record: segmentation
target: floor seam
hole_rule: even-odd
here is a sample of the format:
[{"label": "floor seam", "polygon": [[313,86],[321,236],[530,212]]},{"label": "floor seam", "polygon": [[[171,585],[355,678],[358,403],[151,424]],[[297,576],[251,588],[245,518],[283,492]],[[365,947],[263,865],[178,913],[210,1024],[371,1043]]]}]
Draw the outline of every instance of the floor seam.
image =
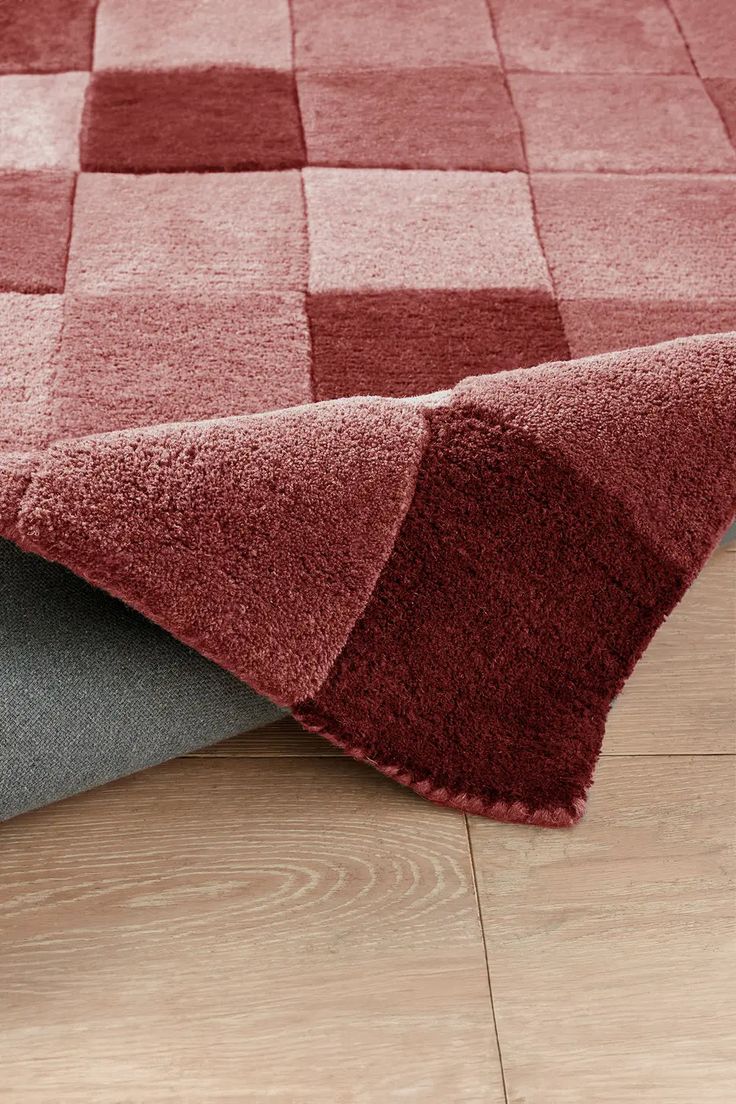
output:
[{"label": "floor seam", "polygon": [[473,890],[476,904],[476,912],[481,935],[482,945],[486,966],[486,973],[488,985],[488,992],[493,1030],[495,1039],[505,1104],[509,1104],[509,1098],[495,1006],[488,949],[484,926],[478,886],[477,875],[468,818],[468,814],[463,814],[467,841]]}]

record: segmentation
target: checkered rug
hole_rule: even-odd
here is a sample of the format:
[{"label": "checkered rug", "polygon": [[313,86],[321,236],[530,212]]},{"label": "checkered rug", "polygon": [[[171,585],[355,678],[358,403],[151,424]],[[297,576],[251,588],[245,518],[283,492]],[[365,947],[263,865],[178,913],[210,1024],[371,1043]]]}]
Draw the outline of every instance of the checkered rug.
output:
[{"label": "checkered rug", "polygon": [[504,819],[569,825],[582,811],[608,708],[653,632],[695,575],[736,510],[736,8],[731,0],[99,0],[6,0],[0,19],[0,517],[5,537],[67,567],[140,611],[341,746],[434,800]]}]

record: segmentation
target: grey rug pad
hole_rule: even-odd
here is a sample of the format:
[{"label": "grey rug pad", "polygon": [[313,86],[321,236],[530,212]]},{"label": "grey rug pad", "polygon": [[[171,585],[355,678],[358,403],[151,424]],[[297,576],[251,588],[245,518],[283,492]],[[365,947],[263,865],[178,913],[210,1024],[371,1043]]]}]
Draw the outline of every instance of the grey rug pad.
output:
[{"label": "grey rug pad", "polygon": [[67,570],[0,540],[0,820],[271,722],[286,712],[121,603],[82,581]]}]

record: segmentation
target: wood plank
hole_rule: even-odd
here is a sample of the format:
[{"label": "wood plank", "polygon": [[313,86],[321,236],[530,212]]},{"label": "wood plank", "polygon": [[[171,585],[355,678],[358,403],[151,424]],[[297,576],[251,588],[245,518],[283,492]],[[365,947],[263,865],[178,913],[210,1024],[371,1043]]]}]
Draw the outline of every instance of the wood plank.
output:
[{"label": "wood plank", "polygon": [[3,825],[0,891],[0,1026],[3,1104],[160,1104],[218,1104],[386,1104],[387,1100],[439,1104],[501,1104],[503,1098],[483,949],[464,818],[428,804],[367,768],[344,758],[240,759],[180,760]]},{"label": "wood plank", "polygon": [[660,628],[609,715],[603,754],[639,754],[662,753],[674,754],[731,753],[736,751],[736,557],[724,548],[717,551],[665,624]]},{"label": "wood plank", "polygon": [[471,819],[471,837],[478,880],[500,1043],[510,1101],[528,1104],[689,1104],[706,1098],[710,1104],[731,1104],[736,1098],[736,890],[734,851],[736,835],[736,757],[672,757],[610,758],[601,763],[588,814],[575,830],[541,831]]},{"label": "wood plank", "polygon": [[290,716],[286,716],[268,725],[192,753],[190,757],[199,758],[230,756],[251,756],[255,757],[288,756],[342,756],[341,752],[327,740],[305,730]]}]

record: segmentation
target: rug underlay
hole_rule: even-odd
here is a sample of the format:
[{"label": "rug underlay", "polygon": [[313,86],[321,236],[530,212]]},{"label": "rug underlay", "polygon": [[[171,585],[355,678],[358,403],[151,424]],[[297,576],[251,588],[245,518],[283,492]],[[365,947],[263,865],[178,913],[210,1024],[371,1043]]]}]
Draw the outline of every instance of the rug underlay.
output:
[{"label": "rug underlay", "polygon": [[285,712],[127,606],[57,565],[20,549],[10,541],[0,540],[0,654],[4,656],[0,709],[0,820],[275,721]]},{"label": "rug underlay", "polygon": [[581,818],[611,705],[658,626],[680,599],[736,516],[736,70],[733,65],[736,18],[731,2],[601,5],[574,0],[345,3],[340,0],[213,0],[209,4],[60,0],[38,6],[10,0],[0,41],[0,820],[268,722],[290,710],[303,726],[435,802],[497,819],[563,828]]}]

